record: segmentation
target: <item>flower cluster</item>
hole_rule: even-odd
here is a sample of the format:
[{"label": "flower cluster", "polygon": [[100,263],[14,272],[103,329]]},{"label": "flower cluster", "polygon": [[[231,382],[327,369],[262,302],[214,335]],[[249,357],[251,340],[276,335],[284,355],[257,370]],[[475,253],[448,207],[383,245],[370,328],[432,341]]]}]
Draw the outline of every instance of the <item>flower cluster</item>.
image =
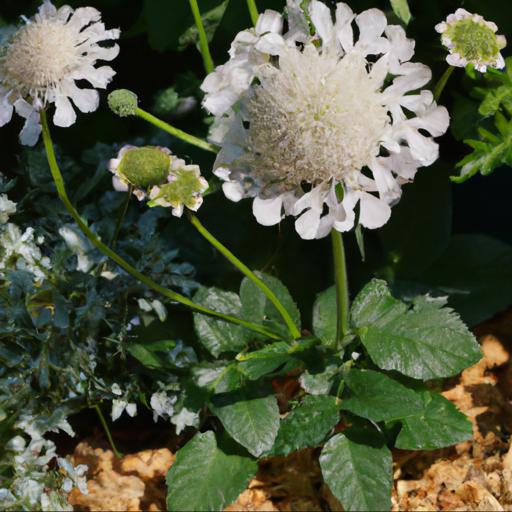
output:
[{"label": "flower cluster", "polygon": [[436,31],[442,34],[442,43],[450,50],[446,60],[451,66],[462,67],[472,64],[478,71],[485,73],[488,67],[500,69],[505,68],[505,60],[499,51],[506,47],[506,37],[496,34],[498,27],[495,23],[486,21],[481,15],[468,13],[465,9],[459,8],[454,14],[450,14],[445,21],[435,26]]},{"label": "flower cluster", "polygon": [[5,274],[7,270],[22,270],[33,274],[35,283],[40,282],[44,280],[46,271],[51,267],[51,263],[48,257],[43,256],[39,246],[43,243],[44,239],[42,236],[36,237],[34,229],[30,227],[23,231],[16,224],[8,222],[10,216],[16,212],[16,204],[8,199],[6,195],[0,195],[0,279],[5,279]]},{"label": "flower cluster", "polygon": [[[96,88],[105,88],[115,74],[109,66],[94,67],[98,60],[111,61],[119,54],[119,47],[115,45],[104,47],[97,43],[118,39],[120,30],[106,30],[99,11],[91,7],[82,7],[75,10],[66,5],[58,9],[48,0],[44,1],[37,14],[14,33],[0,53],[0,127],[11,121],[14,109],[26,121],[20,136],[21,142],[26,145],[34,145],[38,140],[41,130],[39,111],[51,104],[55,104],[54,124],[66,128],[75,122],[76,114],[71,102],[82,112],[93,112],[99,107],[99,95]],[[75,82],[83,80],[89,82],[93,88],[79,88]]]},{"label": "flower cluster", "polygon": [[149,198],[148,206],[156,206],[171,207],[173,215],[181,217],[185,207],[193,211],[197,211],[203,202],[203,194],[208,188],[208,183],[201,175],[199,165],[187,165],[183,159],[177,158],[168,148],[151,146],[141,147],[126,145],[119,151],[117,158],[110,160],[109,169],[114,174],[113,181],[114,188],[119,191],[126,191],[131,190],[140,201]]},{"label": "flower cluster", "polygon": [[[206,94],[203,106],[217,118],[210,140],[222,147],[215,162],[215,174],[225,181],[223,189],[226,196],[235,202],[245,197],[254,197],[253,210],[256,219],[263,225],[279,224],[283,214],[297,216],[296,228],[301,237],[308,239],[325,237],[332,229],[348,231],[358,222],[363,226],[374,230],[389,220],[392,205],[400,199],[402,185],[413,179],[419,167],[431,165],[438,157],[439,151],[433,137],[442,135],[448,127],[449,117],[446,108],[437,106],[430,91],[420,89],[431,80],[431,72],[426,65],[410,62],[414,52],[414,41],[408,39],[400,26],[388,25],[384,13],[377,9],[370,9],[356,16],[347,4],[337,3],[334,23],[329,8],[320,1],[312,0],[304,13],[299,0],[287,0],[287,30],[282,15],[269,10],[261,15],[256,26],[237,35],[230,49],[230,60],[207,77],[201,87]],[[360,38],[354,39],[354,21]]]}]

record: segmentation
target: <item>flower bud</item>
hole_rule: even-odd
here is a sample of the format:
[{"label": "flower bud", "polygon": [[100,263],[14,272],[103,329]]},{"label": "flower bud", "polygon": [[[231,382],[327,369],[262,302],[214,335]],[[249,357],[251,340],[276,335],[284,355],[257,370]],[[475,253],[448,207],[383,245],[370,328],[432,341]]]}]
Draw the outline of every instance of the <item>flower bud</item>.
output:
[{"label": "flower bud", "polygon": [[110,93],[108,97],[108,104],[110,109],[116,114],[121,117],[127,117],[136,114],[136,110],[138,105],[138,98],[136,94],[126,89],[119,89]]}]

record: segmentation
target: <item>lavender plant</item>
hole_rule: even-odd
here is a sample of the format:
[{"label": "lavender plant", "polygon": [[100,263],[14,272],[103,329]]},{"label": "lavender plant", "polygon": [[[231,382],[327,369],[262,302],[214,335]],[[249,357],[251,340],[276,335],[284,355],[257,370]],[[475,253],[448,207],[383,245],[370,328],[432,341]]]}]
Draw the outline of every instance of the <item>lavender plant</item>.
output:
[{"label": "lavender plant", "polygon": [[[401,25],[391,24],[382,10],[373,7],[356,15],[347,3],[287,0],[283,13],[268,9],[259,15],[256,1],[246,1],[254,26],[235,35],[226,63],[215,67],[209,46],[212,19],[224,12],[226,2],[203,15],[197,0],[188,1],[195,25],[187,36],[197,41],[207,75],[202,84],[203,104],[212,126],[207,140],[179,129],[142,108],[137,94],[122,88],[109,93],[108,105],[116,115],[145,121],[168,135],[216,157],[211,173],[165,147],[157,138],[96,149],[99,181],[110,169],[113,189],[96,198],[94,181],[82,195],[70,196],[70,183],[80,183],[79,166],[56,154],[48,119],[52,111],[55,126],[69,126],[77,120],[70,99],[82,113],[98,109],[98,88],[105,88],[115,74],[111,66],[96,67],[98,61],[112,61],[118,53],[119,30],[106,30],[96,8],[58,8],[46,0],[36,15],[8,37],[0,62],[0,124],[7,124],[15,111],[27,120],[19,140],[33,146],[41,136],[53,186],[43,192],[49,198],[57,195],[64,209],[47,209],[38,226],[44,239],[11,223],[17,207],[7,195],[0,196],[0,237],[7,241],[1,253],[0,335],[6,343],[0,354],[2,386],[0,427],[8,435],[28,427],[22,409],[44,426],[41,435],[62,423],[72,413],[88,407],[96,410],[113,443],[100,403],[110,401],[112,422],[124,414],[135,416],[141,405],[188,436],[168,474],[168,510],[220,510],[234,501],[257,471],[258,460],[316,447],[324,481],[346,510],[379,510],[391,507],[392,449],[433,450],[468,440],[472,434],[471,422],[439,393],[439,382],[478,362],[482,354],[474,336],[450,304],[442,286],[426,286],[428,293],[404,293],[399,254],[355,295],[350,292],[343,234],[354,233],[364,255],[364,230],[385,229],[412,182],[440,158],[437,140],[449,128],[450,114],[438,103],[455,67],[466,67],[467,76],[486,85],[473,89],[482,99],[481,116],[493,116],[498,135],[480,127],[481,141],[468,142],[476,151],[462,162],[462,179],[509,161],[509,76],[501,52],[505,43],[494,24],[460,9],[436,27],[450,53],[448,71],[431,87],[431,68],[414,60],[415,43]],[[198,209],[220,188],[229,201],[251,200],[254,219],[263,226],[274,226],[293,216],[296,234],[305,241],[331,237],[335,284],[317,296],[311,313],[301,310],[285,285],[274,275],[251,269],[208,229]],[[197,285],[191,267],[180,261],[157,228],[170,214],[190,226],[244,276],[237,291]],[[183,306],[192,313],[195,348],[171,336],[149,340],[152,326]],[[299,391],[282,399],[275,391],[275,383],[285,379],[297,380]],[[406,25],[412,16],[406,0],[390,2],[398,18]],[[179,107],[175,94],[163,91],[158,100],[160,112]],[[0,497],[15,499],[16,476]],[[92,88],[80,89],[74,81],[86,80]]]}]

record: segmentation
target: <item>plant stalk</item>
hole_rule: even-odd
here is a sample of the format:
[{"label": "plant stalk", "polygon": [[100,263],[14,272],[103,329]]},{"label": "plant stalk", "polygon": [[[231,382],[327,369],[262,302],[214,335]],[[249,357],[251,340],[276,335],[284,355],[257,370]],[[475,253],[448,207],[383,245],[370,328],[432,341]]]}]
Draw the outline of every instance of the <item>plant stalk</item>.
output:
[{"label": "plant stalk", "polygon": [[197,0],[189,0],[190,5],[198,32],[199,36],[199,43],[205,69],[207,74],[211,73],[214,69],[214,65],[212,57],[210,52],[207,38],[200,12]]},{"label": "plant stalk", "polygon": [[178,138],[190,144],[210,152],[217,153],[219,149],[215,146],[202,139],[189,134],[163,121],[140,108],[136,108],[136,115],[173,136]]},{"label": "plant stalk", "polygon": [[291,335],[294,339],[300,338],[301,334],[294,322],[289,313],[271,289],[252,271],[242,262],[226,247],[211,234],[201,223],[195,215],[190,214],[189,218],[192,224],[203,237],[209,242],[228,260],[255,284],[275,307],[282,317],[288,328]]},{"label": "plant stalk", "polygon": [[112,238],[110,242],[110,246],[114,249],[117,241],[118,236],[128,209],[129,204],[133,190],[133,186],[129,185],[128,191],[125,193],[127,194],[124,202],[120,210],[116,223],[115,229]]},{"label": "plant stalk", "polygon": [[180,294],[162,286],[137,270],[119,255],[102,242],[90,228],[84,222],[70,201],[66,191],[64,181],[57,162],[45,112],[42,110],[40,114],[41,119],[43,139],[50,168],[57,190],[59,197],[68,211],[79,227],[93,245],[104,254],[115,262],[128,273],[152,289],[160,293],[170,299],[189,307],[197,312],[221,319],[227,322],[243,326],[253,331],[273,339],[280,339],[280,336],[263,327],[233,316],[220,313],[195,303],[188,298]]},{"label": "plant stalk", "polygon": [[123,458],[123,453],[119,452],[114,442],[112,435],[105,418],[102,412],[100,407],[96,403],[93,407],[96,411],[99,417],[100,421],[108,439],[109,443],[116,458]]},{"label": "plant stalk", "polygon": [[259,15],[256,3],[256,0],[247,0],[248,9],[250,14],[253,25],[256,25]]},{"label": "plant stalk", "polygon": [[348,283],[345,252],[342,234],[336,230],[332,228],[331,235],[335,276],[335,281],[337,304],[337,333],[336,338],[338,345],[348,333],[349,301]]},{"label": "plant stalk", "polygon": [[448,66],[448,67],[443,74],[437,83],[434,89],[434,98],[436,102],[438,102],[451,76],[455,69],[453,66]]}]

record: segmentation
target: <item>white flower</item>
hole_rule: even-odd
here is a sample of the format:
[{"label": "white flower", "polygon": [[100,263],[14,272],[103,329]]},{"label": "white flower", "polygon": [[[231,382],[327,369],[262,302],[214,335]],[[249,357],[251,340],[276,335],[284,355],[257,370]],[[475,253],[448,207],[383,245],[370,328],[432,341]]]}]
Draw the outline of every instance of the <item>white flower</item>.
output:
[{"label": "white flower", "polygon": [[45,270],[49,269],[51,265],[49,258],[43,256],[38,246],[45,240],[41,237],[35,239],[33,228],[27,228],[24,233],[16,224],[8,223],[0,226],[0,276],[8,269],[24,270],[33,274],[35,282],[42,282],[45,278]]},{"label": "white flower", "polygon": [[[356,222],[370,229],[381,227],[389,220],[392,205],[400,199],[402,185],[413,180],[418,167],[431,165],[438,157],[438,146],[432,138],[446,132],[449,122],[447,109],[437,106],[430,91],[420,90],[431,78],[430,69],[423,64],[409,62],[414,53],[414,41],[407,39],[402,27],[387,24],[386,16],[379,9],[370,9],[356,16],[345,3],[337,3],[334,23],[329,8],[321,2],[313,0],[309,3],[309,16],[316,35],[311,36],[307,19],[298,0],[288,0],[288,29],[283,33],[283,18],[275,11],[267,11],[260,16],[256,27],[237,34],[230,51],[230,60],[207,77],[201,86],[206,93],[204,105],[217,119],[210,139],[221,147],[214,166],[214,173],[225,181],[223,189],[226,196],[234,202],[252,196],[254,217],[263,225],[276,225],[285,214],[296,216],[296,228],[301,237],[308,239],[324,237],[334,228],[340,231],[350,230]],[[354,39],[354,21],[357,26],[358,40]]]},{"label": "white flower", "polygon": [[0,197],[0,225],[7,223],[10,216],[16,212],[16,203],[8,199],[7,195],[3,194]]},{"label": "white flower", "polygon": [[77,266],[76,270],[84,273],[88,273],[94,265],[95,261],[89,257],[89,253],[91,253],[93,249],[92,245],[86,237],[73,225],[64,225],[59,230],[59,234],[64,240],[69,249],[77,256]]},{"label": "white flower", "polygon": [[58,457],[57,460],[58,464],[62,471],[66,474],[67,478],[65,479],[62,487],[64,491],[69,492],[75,487],[79,489],[82,494],[88,494],[87,481],[86,477],[88,469],[88,465],[81,464],[75,467],[67,459]]},{"label": "white flower", "polygon": [[[116,73],[108,66],[94,67],[98,60],[111,61],[119,54],[119,46],[113,45],[108,47],[100,46],[100,42],[119,39],[120,30],[106,30],[99,11],[91,7],[82,7],[75,10],[66,5],[58,9],[48,0],[44,0],[37,14],[23,25],[9,40],[0,55],[0,127],[11,121],[14,109],[26,121],[19,138],[24,145],[34,145],[38,140],[41,130],[39,119],[39,110],[53,103],[56,108],[53,120],[56,126],[67,127],[75,123],[76,115],[70,99],[81,112],[94,112],[99,106],[98,88],[104,89]],[[80,89],[75,82],[86,80],[94,88]]]},{"label": "white flower", "polygon": [[156,423],[159,417],[166,419],[170,418],[174,413],[174,406],[177,401],[177,397],[174,395],[169,396],[164,390],[159,392],[155,392],[151,397],[150,402],[151,407],[153,410],[153,418]]},{"label": "white flower", "polygon": [[500,69],[505,68],[505,61],[500,52],[506,45],[506,37],[496,34],[498,28],[495,23],[486,21],[481,15],[468,13],[465,9],[459,8],[455,13],[448,16],[445,22],[441,22],[435,27],[436,31],[442,34],[442,44],[449,49],[449,54],[446,59],[451,66],[464,67],[471,63],[479,71],[485,73],[488,67]]},{"label": "white flower", "polygon": [[136,403],[130,403],[123,399],[112,399],[112,406],[111,415],[112,421],[116,421],[120,417],[125,410],[130,417],[134,417],[137,413],[137,407]]},{"label": "white flower", "polygon": [[171,422],[176,426],[176,432],[178,435],[188,426],[195,427],[199,427],[199,414],[184,407],[183,407],[178,414],[176,414],[171,418]]}]

